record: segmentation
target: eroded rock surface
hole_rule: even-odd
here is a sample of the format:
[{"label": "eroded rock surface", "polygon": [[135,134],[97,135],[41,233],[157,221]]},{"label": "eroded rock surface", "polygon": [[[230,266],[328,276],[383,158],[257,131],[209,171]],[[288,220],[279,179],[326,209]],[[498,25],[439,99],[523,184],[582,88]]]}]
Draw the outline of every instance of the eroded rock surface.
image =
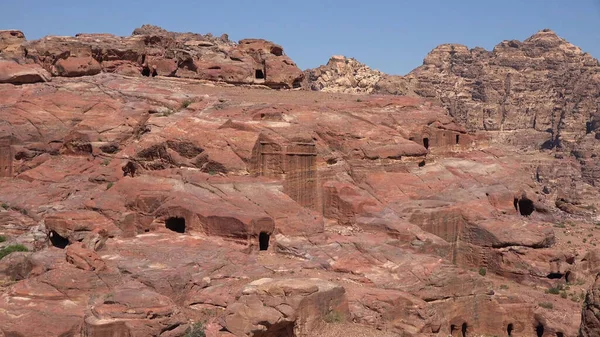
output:
[{"label": "eroded rock surface", "polygon": [[[299,77],[291,76],[281,48],[261,40],[245,40],[236,45],[222,38],[168,33],[156,27],[144,26],[127,39],[98,34],[48,38],[24,44],[29,56],[55,75],[51,82],[0,84],[0,234],[6,237],[0,248],[22,243],[31,252],[13,253],[0,260],[0,332],[9,336],[181,336],[202,321],[209,336],[350,336],[356,330],[368,336],[479,335],[576,336],[580,323],[581,292],[592,282],[600,266],[595,227],[600,198],[597,187],[589,182],[594,170],[582,175],[581,161],[551,152],[518,150],[486,132],[473,132],[441,107],[423,98],[386,95],[355,95],[233,86],[187,78],[188,70],[168,46],[188,45],[194,64],[229,54],[233,59],[218,61],[227,83],[258,83],[254,80],[236,82],[246,74],[246,65],[265,60],[265,85],[273,74],[272,88],[291,87]],[[255,53],[262,55],[258,60],[236,63]],[[132,44],[139,44],[140,53],[130,53]],[[22,43],[17,35],[6,44]],[[578,159],[592,161],[585,153]]]}]

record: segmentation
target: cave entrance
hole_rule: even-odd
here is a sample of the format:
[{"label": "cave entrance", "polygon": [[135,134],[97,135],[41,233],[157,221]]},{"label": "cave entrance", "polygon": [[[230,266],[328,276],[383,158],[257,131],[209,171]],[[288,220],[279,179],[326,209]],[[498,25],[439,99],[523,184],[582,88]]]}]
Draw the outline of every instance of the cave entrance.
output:
[{"label": "cave entrance", "polygon": [[467,327],[468,329],[467,323],[463,323],[461,328],[462,336],[463,337],[467,337]]},{"label": "cave entrance", "polygon": [[451,336],[456,337],[460,337],[458,336],[457,335],[458,329],[457,329],[456,325],[451,325],[450,328],[450,332]]},{"label": "cave entrance", "polygon": [[423,138],[423,146],[427,149],[429,149],[429,138]]},{"label": "cave entrance", "polygon": [[281,323],[277,323],[268,327],[266,331],[259,331],[255,332],[253,336],[256,337],[295,337],[294,330],[294,322],[283,322]]},{"label": "cave entrance", "polygon": [[513,336],[512,335],[512,332],[514,328],[513,324],[511,322],[509,325],[508,323],[507,329],[507,333],[509,337]]},{"label": "cave entrance", "polygon": [[270,234],[265,232],[260,232],[259,237],[259,248],[261,251],[265,251],[268,250],[270,237]]},{"label": "cave entrance", "polygon": [[264,81],[265,77],[263,70],[257,69],[255,71],[255,79],[263,79]]},{"label": "cave entrance", "polygon": [[186,225],[185,219],[181,217],[169,217],[165,222],[165,224],[166,228],[172,231],[179,233],[185,233]]},{"label": "cave entrance", "polygon": [[455,139],[455,143],[458,144],[459,144],[460,136],[461,135],[456,135]]},{"label": "cave entrance", "polygon": [[586,134],[590,134],[593,130],[593,126],[592,122],[586,122]]},{"label": "cave entrance", "polygon": [[523,216],[528,216],[532,214],[534,210],[534,205],[533,201],[525,197],[521,198],[522,199],[515,198],[513,203],[516,210]]},{"label": "cave entrance", "polygon": [[528,216],[532,214],[534,210],[534,206],[533,201],[527,198],[523,198],[518,201],[519,210],[520,214],[524,216]]},{"label": "cave entrance", "polygon": [[538,337],[542,337],[544,334],[544,328],[543,324],[539,323],[538,323],[536,327],[536,333]]},{"label": "cave entrance", "polygon": [[146,67],[144,67],[142,71],[142,75],[146,77],[153,77],[157,76],[157,73],[155,69],[151,70],[147,65]]},{"label": "cave entrance", "polygon": [[564,336],[563,332],[556,332],[556,337],[564,337]]},{"label": "cave entrance", "polygon": [[549,279],[560,279],[565,275],[559,272],[553,272],[547,275],[548,280]]},{"label": "cave entrance", "polygon": [[62,249],[66,248],[66,246],[70,243],[68,239],[64,237],[63,237],[56,232],[54,231],[50,231],[49,236],[51,244],[55,247]]}]

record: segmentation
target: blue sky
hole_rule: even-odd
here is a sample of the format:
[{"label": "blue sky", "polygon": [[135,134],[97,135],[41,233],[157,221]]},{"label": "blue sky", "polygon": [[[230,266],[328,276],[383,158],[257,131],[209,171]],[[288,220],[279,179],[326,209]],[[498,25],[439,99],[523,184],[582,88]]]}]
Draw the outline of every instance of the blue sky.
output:
[{"label": "blue sky", "polygon": [[476,0],[375,0],[367,1],[347,0],[343,1],[311,0],[296,1],[248,0],[195,1],[189,0],[172,1],[104,0],[0,0],[0,29],[21,29],[28,39],[36,39],[46,35],[73,35],[77,33],[105,32],[120,35],[130,35],[134,28],[149,23],[174,31],[221,34],[227,32],[232,40],[253,37],[263,38],[282,44],[286,53],[303,69],[325,64],[331,55],[346,55],[387,73],[403,75],[421,64],[425,55],[437,45],[444,43],[460,43],[471,47],[480,46],[489,50],[500,41],[514,39],[522,40],[544,28],[550,28],[562,37],[598,58],[600,57],[600,0],[506,0],[500,1]]}]

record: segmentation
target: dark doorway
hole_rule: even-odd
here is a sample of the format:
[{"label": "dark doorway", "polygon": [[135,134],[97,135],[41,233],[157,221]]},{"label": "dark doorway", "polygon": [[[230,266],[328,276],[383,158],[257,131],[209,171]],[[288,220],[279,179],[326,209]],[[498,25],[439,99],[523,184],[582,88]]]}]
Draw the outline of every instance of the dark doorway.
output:
[{"label": "dark doorway", "polygon": [[460,136],[461,135],[456,135],[456,144],[459,144]]},{"label": "dark doorway", "polygon": [[528,216],[532,214],[534,210],[534,205],[533,201],[527,198],[523,198],[518,200],[518,205],[520,214],[524,216]]},{"label": "dark doorway", "polygon": [[59,235],[58,233],[54,231],[50,231],[49,236],[51,244],[55,247],[62,249],[66,248],[66,246],[70,243],[68,239]]},{"label": "dark doorway", "polygon": [[467,323],[463,323],[461,328],[462,336],[462,337],[466,337],[467,335],[467,327],[468,329]]},{"label": "dark doorway", "polygon": [[513,324],[511,322],[509,325],[508,323],[507,329],[507,333],[509,337],[513,336],[512,335],[513,328]]},{"label": "dark doorway", "polygon": [[429,149],[429,139],[427,138],[423,138],[423,146],[427,149]]},{"label": "dark doorway", "polygon": [[539,323],[538,323],[536,327],[536,333],[538,337],[542,337],[544,334],[544,328],[543,324]]},{"label": "dark doorway", "polygon": [[152,70],[147,66],[145,67],[144,67],[142,71],[142,75],[146,77],[153,77],[157,76],[157,74],[156,70]]},{"label": "dark doorway", "polygon": [[556,332],[556,337],[564,337],[564,334],[561,332]]},{"label": "dark doorway", "polygon": [[178,233],[185,233],[186,226],[185,221],[185,219],[180,217],[170,217],[172,218],[168,218],[165,222],[166,228]]},{"label": "dark doorway", "polygon": [[450,329],[451,336],[456,337],[459,337],[457,336],[456,336],[457,330],[458,330],[456,326],[457,325],[452,325],[451,324]]},{"label": "dark doorway", "polygon": [[586,134],[588,134],[592,132],[593,130],[593,126],[592,122],[586,122]]},{"label": "dark doorway", "polygon": [[567,283],[575,283],[576,279],[575,275],[571,271],[567,271],[565,274],[565,279]]},{"label": "dark doorway", "polygon": [[265,232],[260,232],[259,237],[259,249],[262,251],[264,251],[268,250],[270,237],[270,234],[269,234]]},{"label": "dark doorway", "polygon": [[548,280],[549,279],[560,279],[565,275],[559,272],[554,272],[547,275]]},{"label": "dark doorway", "polygon": [[418,163],[419,168],[420,167],[424,167],[426,164],[426,162],[424,160]]},{"label": "dark doorway", "polygon": [[255,72],[255,78],[258,79],[265,79],[265,77],[263,71],[259,69],[256,69]]}]

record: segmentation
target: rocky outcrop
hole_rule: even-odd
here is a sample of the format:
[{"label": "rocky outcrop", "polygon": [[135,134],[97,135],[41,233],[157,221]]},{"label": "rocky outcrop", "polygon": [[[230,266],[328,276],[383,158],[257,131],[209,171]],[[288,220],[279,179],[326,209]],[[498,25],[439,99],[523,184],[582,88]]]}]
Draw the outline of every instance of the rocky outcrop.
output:
[{"label": "rocky outcrop", "polygon": [[332,56],[326,65],[314,69],[310,69],[305,72],[306,84],[310,90],[339,93],[356,93],[367,94],[374,92],[374,85],[380,80],[383,75],[380,71],[374,70],[352,58],[347,58],[343,56]]},{"label": "rocky outcrop", "polygon": [[[135,30],[131,37],[120,37],[108,34],[79,34],[74,37],[54,36],[45,37],[39,40],[26,42],[22,33],[17,31],[0,31],[0,56],[22,58],[24,63],[35,63],[40,65],[54,76],[65,77],[74,77],[95,75],[101,72],[112,72],[130,76],[164,76],[226,82],[234,84],[260,84],[275,88],[288,88],[299,87],[303,77],[302,73],[291,59],[284,54],[282,47],[271,42],[260,39],[245,39],[236,43],[229,40],[226,35],[218,38],[208,35],[189,33],[173,33],[154,26],[146,25]],[[23,78],[3,79],[2,71],[8,72],[7,65],[0,63],[0,82],[22,83]]]},{"label": "rocky outcrop", "polygon": [[304,89],[336,93],[365,94],[377,93],[399,95],[406,95],[410,93],[408,81],[400,76],[389,75],[373,69],[355,59],[342,56],[332,56],[327,64],[313,69],[309,69],[305,71],[305,79],[303,85]]}]

